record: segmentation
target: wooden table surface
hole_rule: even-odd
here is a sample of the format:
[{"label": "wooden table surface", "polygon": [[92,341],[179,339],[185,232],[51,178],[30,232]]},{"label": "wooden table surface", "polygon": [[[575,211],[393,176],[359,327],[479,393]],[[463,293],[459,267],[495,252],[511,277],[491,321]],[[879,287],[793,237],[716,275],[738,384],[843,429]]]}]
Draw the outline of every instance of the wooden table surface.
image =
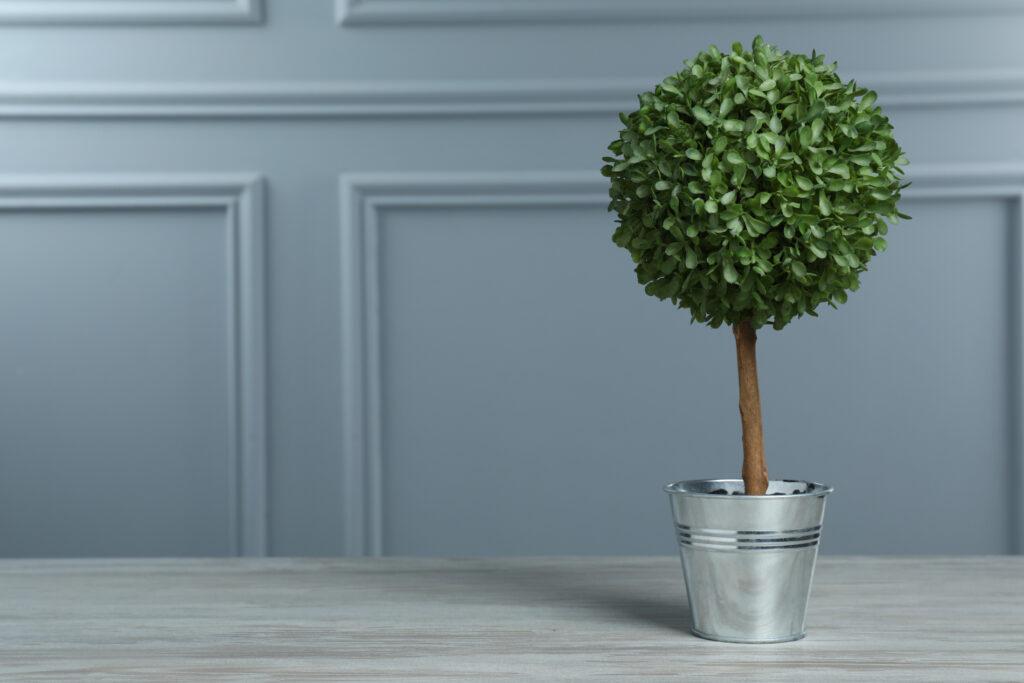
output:
[{"label": "wooden table surface", "polygon": [[665,676],[701,679],[921,681],[1024,681],[1024,557],[890,559],[851,557],[821,557],[815,579],[806,640],[776,645],[736,645],[703,641],[691,635],[679,564],[675,557],[648,558],[444,559],[0,560],[0,680],[391,680],[590,679],[644,680]]}]

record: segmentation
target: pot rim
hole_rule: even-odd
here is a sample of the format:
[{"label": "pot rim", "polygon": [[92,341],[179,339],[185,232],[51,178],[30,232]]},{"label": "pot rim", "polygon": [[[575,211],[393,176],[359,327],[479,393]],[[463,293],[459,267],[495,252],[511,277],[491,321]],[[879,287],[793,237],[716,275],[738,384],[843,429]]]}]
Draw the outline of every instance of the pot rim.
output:
[{"label": "pot rim", "polygon": [[795,484],[805,484],[809,487],[806,492],[775,495],[749,495],[742,493],[726,495],[709,493],[698,490],[685,490],[689,487],[698,488],[713,484],[743,484],[743,479],[692,479],[670,482],[664,486],[663,490],[671,495],[682,495],[690,497],[697,497],[719,499],[734,499],[738,498],[764,500],[788,500],[801,497],[822,497],[833,492],[835,487],[825,484],[806,480],[790,479],[783,479],[769,480],[769,484],[773,482]]}]

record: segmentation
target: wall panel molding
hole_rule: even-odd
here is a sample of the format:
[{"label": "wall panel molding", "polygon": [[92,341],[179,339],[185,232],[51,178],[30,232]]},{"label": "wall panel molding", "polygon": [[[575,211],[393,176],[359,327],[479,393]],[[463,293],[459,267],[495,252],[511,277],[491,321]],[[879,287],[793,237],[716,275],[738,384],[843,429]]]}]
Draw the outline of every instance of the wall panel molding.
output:
[{"label": "wall panel molding", "polygon": [[0,25],[54,25],[77,24],[107,25],[112,24],[152,25],[171,24],[248,24],[261,22],[263,17],[263,0],[0,0]]},{"label": "wall panel molding", "polygon": [[[636,94],[650,89],[659,78],[623,78],[555,79],[510,79],[503,81],[443,80],[438,81],[194,83],[26,83],[0,82],[0,119],[161,119],[194,118],[231,119],[356,118],[466,116],[611,115],[636,108]],[[858,80],[879,92],[879,102],[887,109],[901,109],[1019,104],[1024,103],[1024,71],[995,69],[944,72],[914,71],[858,74]]]},{"label": "wall panel molding", "polygon": [[343,441],[344,550],[347,555],[382,555],[384,544],[383,520],[385,507],[382,476],[383,445],[380,331],[380,257],[378,243],[379,212],[391,207],[468,207],[605,206],[608,192],[600,176],[584,172],[532,172],[522,173],[427,174],[379,174],[343,175],[340,180],[340,212],[342,293]]},{"label": "wall panel molding", "polygon": [[924,16],[999,13],[1018,13],[1024,8],[1012,0],[978,0],[969,4],[952,0],[865,0],[855,3],[842,0],[661,0],[336,0],[336,22],[348,26],[494,24],[521,23],[533,24],[630,22],[639,23],[666,21],[786,20],[800,18],[822,19],[860,17]]},{"label": "wall panel molding", "polygon": [[[382,418],[381,287],[379,236],[380,214],[389,208],[448,207],[453,208],[574,206],[604,208],[607,204],[607,181],[594,172],[531,172],[436,174],[393,173],[341,175],[339,184],[342,291],[342,441],[344,514],[344,550],[347,555],[379,556],[384,553],[386,501],[383,489],[384,434]],[[903,192],[906,199],[982,198],[1011,201],[1014,208],[1014,263],[1024,262],[1024,164],[991,164],[916,166],[909,175],[913,184]],[[1011,449],[1008,478],[1010,551],[1024,553],[1024,418],[1024,291],[1024,279],[1018,271],[1010,297],[1011,333]]]},{"label": "wall panel molding", "polygon": [[264,556],[268,552],[267,525],[265,355],[264,196],[263,179],[254,175],[131,175],[63,175],[0,176],[0,210],[111,209],[176,209],[209,208],[224,210],[226,238],[229,246],[224,278],[231,308],[227,322],[230,342],[228,350],[230,435],[230,503],[231,551],[242,556]]}]

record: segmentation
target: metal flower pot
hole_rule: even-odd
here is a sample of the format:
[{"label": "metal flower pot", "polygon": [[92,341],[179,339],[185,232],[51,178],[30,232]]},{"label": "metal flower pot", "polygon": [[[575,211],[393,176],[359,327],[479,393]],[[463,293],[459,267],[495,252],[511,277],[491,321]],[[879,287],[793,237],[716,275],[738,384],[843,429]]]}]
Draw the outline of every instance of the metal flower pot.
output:
[{"label": "metal flower pot", "polygon": [[817,483],[789,480],[772,480],[765,496],[746,496],[742,480],[721,479],[680,481],[664,487],[670,497],[695,635],[708,639],[740,643],[776,643],[805,637],[805,616],[823,520],[825,499],[833,488]]}]

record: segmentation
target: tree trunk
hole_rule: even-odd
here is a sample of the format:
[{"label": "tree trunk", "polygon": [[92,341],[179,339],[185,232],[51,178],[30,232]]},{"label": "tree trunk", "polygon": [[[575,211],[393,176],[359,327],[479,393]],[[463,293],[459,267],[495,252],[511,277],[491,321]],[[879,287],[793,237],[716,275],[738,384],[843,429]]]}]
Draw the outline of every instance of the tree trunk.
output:
[{"label": "tree trunk", "polygon": [[763,432],[756,357],[756,334],[750,322],[744,321],[735,325],[733,330],[736,341],[737,360],[739,383],[739,406],[742,423],[742,440],[744,454],[742,472],[746,495],[764,495],[768,486],[768,480],[764,456]]}]

